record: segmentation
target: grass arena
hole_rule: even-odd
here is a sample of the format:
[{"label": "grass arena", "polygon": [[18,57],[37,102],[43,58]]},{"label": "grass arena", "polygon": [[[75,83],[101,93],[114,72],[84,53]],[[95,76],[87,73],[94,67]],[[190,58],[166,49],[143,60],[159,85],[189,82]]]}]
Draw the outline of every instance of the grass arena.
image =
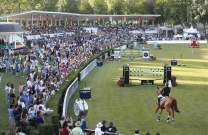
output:
[{"label": "grass arena", "polygon": [[[162,49],[154,50],[150,50],[150,54],[152,54],[156,57],[156,61],[142,61],[141,57],[136,58],[133,60],[122,57],[121,61],[114,61],[104,60],[104,65],[101,67],[96,67],[87,75],[83,81],[79,82],[79,89],[82,89],[86,86],[91,88],[92,94],[92,100],[86,100],[89,107],[88,114],[86,118],[87,126],[90,129],[94,129],[99,121],[106,120],[108,125],[112,121],[117,128],[119,133],[127,135],[134,134],[134,129],[139,129],[141,134],[148,132],[153,135],[158,132],[162,135],[194,135],[198,134],[205,135],[208,133],[208,119],[207,114],[208,110],[208,106],[207,102],[208,94],[207,90],[208,86],[208,54],[203,52],[208,52],[208,44],[201,44],[199,48],[189,48],[189,44],[161,44]],[[170,96],[176,98],[178,107],[181,113],[175,113],[175,124],[167,124],[166,121],[168,115],[165,109],[161,115],[161,119],[158,123],[154,114],[156,108],[157,94],[156,95],[157,87],[163,85],[163,76],[139,76],[132,80],[130,87],[121,87],[117,85],[117,80],[122,76],[123,64],[128,63],[131,68],[139,69],[163,68],[165,62],[170,65],[172,59],[177,59],[181,66],[172,66],[172,76],[176,77],[177,86],[171,88]],[[77,90],[70,100],[68,110],[68,115],[69,115],[76,119],[73,110],[74,101],[79,97],[79,91]],[[148,79],[155,80],[153,85],[141,85],[141,79]],[[181,59],[181,53],[183,57]],[[183,63],[186,66],[182,66]]]}]

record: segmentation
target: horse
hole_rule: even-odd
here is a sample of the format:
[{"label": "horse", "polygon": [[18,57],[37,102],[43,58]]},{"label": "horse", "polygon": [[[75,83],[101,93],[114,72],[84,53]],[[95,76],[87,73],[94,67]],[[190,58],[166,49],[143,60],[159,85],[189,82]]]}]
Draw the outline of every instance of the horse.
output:
[{"label": "horse", "polygon": [[[158,104],[155,111],[155,116],[156,114],[157,121],[160,121],[160,116],[162,113],[163,109],[167,109],[166,110],[168,113],[167,123],[169,123],[169,121],[171,114],[171,109],[172,111],[172,124],[176,124],[174,122],[174,112],[180,113],[180,112],[177,106],[177,100],[175,98],[171,97],[165,97],[161,99],[163,101],[160,101],[160,107]],[[157,88],[157,94],[159,95],[162,90],[162,88],[158,88],[157,86],[158,90]],[[157,115],[157,111],[160,109],[162,110],[160,112],[159,115]]]}]

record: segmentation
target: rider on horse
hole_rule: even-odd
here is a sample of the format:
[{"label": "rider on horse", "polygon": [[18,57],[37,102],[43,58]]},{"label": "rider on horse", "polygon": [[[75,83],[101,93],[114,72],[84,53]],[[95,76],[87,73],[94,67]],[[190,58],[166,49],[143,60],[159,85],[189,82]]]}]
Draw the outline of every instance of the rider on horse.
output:
[{"label": "rider on horse", "polygon": [[160,102],[161,98],[165,97],[169,97],[170,91],[170,86],[169,88],[168,83],[166,83],[166,87],[162,89],[159,95],[158,96],[158,103],[157,103],[160,107]]}]

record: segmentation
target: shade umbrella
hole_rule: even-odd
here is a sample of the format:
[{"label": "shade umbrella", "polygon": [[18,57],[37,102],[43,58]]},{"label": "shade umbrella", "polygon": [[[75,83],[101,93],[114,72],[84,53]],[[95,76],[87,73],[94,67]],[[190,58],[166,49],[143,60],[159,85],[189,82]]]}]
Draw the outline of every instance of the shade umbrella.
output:
[{"label": "shade umbrella", "polygon": [[186,37],[193,37],[195,36],[191,34]]},{"label": "shade umbrella", "polygon": [[173,36],[177,38],[182,38],[183,36],[179,34]]}]

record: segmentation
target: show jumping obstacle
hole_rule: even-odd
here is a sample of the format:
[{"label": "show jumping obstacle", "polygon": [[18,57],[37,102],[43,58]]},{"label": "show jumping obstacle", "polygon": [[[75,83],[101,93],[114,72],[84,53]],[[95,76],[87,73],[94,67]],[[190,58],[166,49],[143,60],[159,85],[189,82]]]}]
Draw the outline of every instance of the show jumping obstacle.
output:
[{"label": "show jumping obstacle", "polygon": [[[139,77],[148,76],[163,76],[163,84],[168,83],[166,82],[171,81],[171,66],[167,65],[164,65],[164,69],[130,69],[130,67],[126,64],[127,65],[123,65],[123,75],[125,82],[125,84],[129,85],[130,80],[141,80],[141,85],[154,85],[154,80],[161,80],[159,79],[144,80],[140,79],[131,79],[130,76]],[[161,74],[162,73],[164,74]]]}]

